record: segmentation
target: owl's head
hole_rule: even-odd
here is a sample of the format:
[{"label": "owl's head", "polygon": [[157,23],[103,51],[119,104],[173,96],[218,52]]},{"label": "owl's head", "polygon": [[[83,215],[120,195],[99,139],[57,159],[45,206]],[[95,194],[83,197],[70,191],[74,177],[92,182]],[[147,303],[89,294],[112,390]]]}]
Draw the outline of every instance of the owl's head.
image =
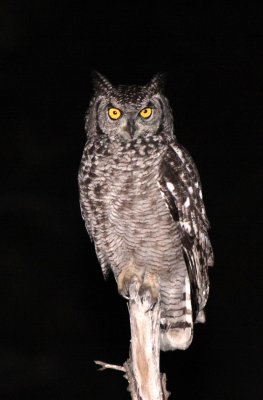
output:
[{"label": "owl's head", "polygon": [[87,114],[86,128],[89,132],[92,124],[92,131],[102,135],[107,135],[111,141],[120,141],[128,142],[133,141],[141,137],[148,138],[152,138],[153,136],[167,134],[172,135],[173,129],[172,115],[167,98],[163,95],[164,79],[164,74],[158,74],[154,76],[150,82],[142,86],[137,85],[123,86],[125,85],[114,86],[103,76],[97,72],[93,72],[93,85],[95,94]]}]

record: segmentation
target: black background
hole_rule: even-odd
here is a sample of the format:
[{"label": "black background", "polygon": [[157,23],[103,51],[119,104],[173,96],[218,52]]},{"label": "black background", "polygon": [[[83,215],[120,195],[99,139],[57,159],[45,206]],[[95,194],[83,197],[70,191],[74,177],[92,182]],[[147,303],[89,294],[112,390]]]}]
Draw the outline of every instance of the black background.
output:
[{"label": "black background", "polygon": [[203,400],[260,398],[262,391],[262,311],[260,304],[262,289],[262,275],[260,207],[260,170],[261,152],[259,138],[262,129],[263,61],[261,19],[260,10],[213,1],[210,5],[177,1],[169,5],[159,2],[90,4],[86,2],[40,0],[0,3],[1,51],[1,159],[3,163],[1,185],[1,256],[0,399],[57,399],[130,399],[121,373],[113,371],[97,372],[93,359],[122,364],[128,356],[129,338],[129,324],[126,303],[117,293],[114,279],[104,280],[80,215],[78,200],[77,172],[85,140],[84,117],[91,94],[90,72],[96,68],[114,83],[145,83],[158,71],[168,71],[167,93],[174,111],[176,135],[193,155],[201,175],[207,212],[212,226],[211,237],[215,252],[215,268],[210,271],[211,293],[207,308],[207,324],[196,326],[193,344],[187,351],[161,353],[161,369],[168,375],[168,387],[173,393],[171,399],[190,399],[201,395]]}]

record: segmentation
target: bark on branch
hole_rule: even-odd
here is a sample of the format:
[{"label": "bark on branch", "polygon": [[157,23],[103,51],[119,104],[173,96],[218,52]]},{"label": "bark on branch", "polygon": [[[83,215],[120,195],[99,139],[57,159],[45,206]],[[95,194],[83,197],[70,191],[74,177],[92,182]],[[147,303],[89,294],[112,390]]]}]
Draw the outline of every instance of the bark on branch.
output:
[{"label": "bark on branch", "polygon": [[160,358],[160,300],[153,300],[150,290],[143,291],[141,295],[136,282],[129,287],[129,308],[131,332],[130,357],[122,366],[118,366],[97,361],[95,363],[102,366],[101,370],[108,368],[119,370],[125,373],[125,377],[129,383],[128,389],[130,392],[132,400],[167,400],[170,394],[166,388],[166,378],[165,374],[160,374],[159,368]]}]

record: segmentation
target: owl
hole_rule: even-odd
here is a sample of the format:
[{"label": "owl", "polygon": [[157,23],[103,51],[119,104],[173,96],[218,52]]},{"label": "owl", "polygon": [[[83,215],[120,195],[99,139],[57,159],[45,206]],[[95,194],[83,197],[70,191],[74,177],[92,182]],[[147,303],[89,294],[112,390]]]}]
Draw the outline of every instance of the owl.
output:
[{"label": "owl", "polygon": [[209,292],[208,267],[213,265],[213,253],[208,234],[209,224],[206,214],[202,196],[202,190],[198,172],[192,158],[184,147],[178,143],[173,131],[173,118],[169,103],[164,93],[164,74],[158,74],[146,85],[125,85],[113,86],[102,74],[94,73],[93,82],[94,94],[86,114],[85,127],[87,138],[78,174],[81,213],[87,230],[95,246],[96,253],[105,278],[109,271],[113,272],[120,294],[127,298],[129,294],[129,285],[135,281],[140,291],[149,290],[153,299],[160,297],[161,315],[160,324],[161,350],[186,349],[192,341],[194,323],[205,322],[204,308],[206,304]]}]

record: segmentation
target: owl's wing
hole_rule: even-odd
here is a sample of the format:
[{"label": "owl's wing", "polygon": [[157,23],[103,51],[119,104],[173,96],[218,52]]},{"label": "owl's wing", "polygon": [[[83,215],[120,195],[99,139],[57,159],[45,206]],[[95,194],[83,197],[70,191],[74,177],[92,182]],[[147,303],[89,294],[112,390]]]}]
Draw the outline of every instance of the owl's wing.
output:
[{"label": "owl's wing", "polygon": [[91,228],[90,220],[88,217],[90,209],[90,205],[86,197],[85,188],[83,184],[82,186],[82,177],[80,173],[79,173],[78,179],[79,177],[79,200],[81,215],[84,220],[86,229],[89,235],[91,241],[93,241],[92,229]]},{"label": "owl's wing", "polygon": [[[99,173],[96,172],[97,164],[96,156],[94,150],[94,146],[93,142],[88,140],[85,146],[78,174],[78,178],[80,201],[80,207],[83,220],[84,219],[86,228],[90,237],[91,241],[94,241],[97,255],[105,278],[107,277],[110,270],[109,264],[106,253],[103,249],[105,246],[103,234],[97,235],[98,227],[101,232],[105,232],[105,224],[106,222],[104,202],[102,200],[103,196],[102,191],[107,191],[106,179],[101,172]],[[97,237],[96,241],[93,240]]]},{"label": "owl's wing", "polygon": [[[202,190],[199,175],[196,167],[190,155],[183,146],[174,143],[170,146],[163,159],[160,176],[159,187],[174,220],[179,222],[183,254],[185,259],[191,284],[192,305],[196,318],[200,310],[204,309],[208,296],[209,291],[208,266],[213,266],[213,253],[210,241],[208,235],[209,223],[206,214],[202,196]],[[199,318],[202,318],[200,313]]]},{"label": "owl's wing", "polygon": [[82,168],[80,168],[79,171],[78,175],[79,193],[79,198],[81,214],[83,219],[84,220],[86,229],[90,237],[91,241],[93,241],[93,237],[91,223],[91,217],[90,219],[91,211],[91,205],[87,194],[85,178]]}]

